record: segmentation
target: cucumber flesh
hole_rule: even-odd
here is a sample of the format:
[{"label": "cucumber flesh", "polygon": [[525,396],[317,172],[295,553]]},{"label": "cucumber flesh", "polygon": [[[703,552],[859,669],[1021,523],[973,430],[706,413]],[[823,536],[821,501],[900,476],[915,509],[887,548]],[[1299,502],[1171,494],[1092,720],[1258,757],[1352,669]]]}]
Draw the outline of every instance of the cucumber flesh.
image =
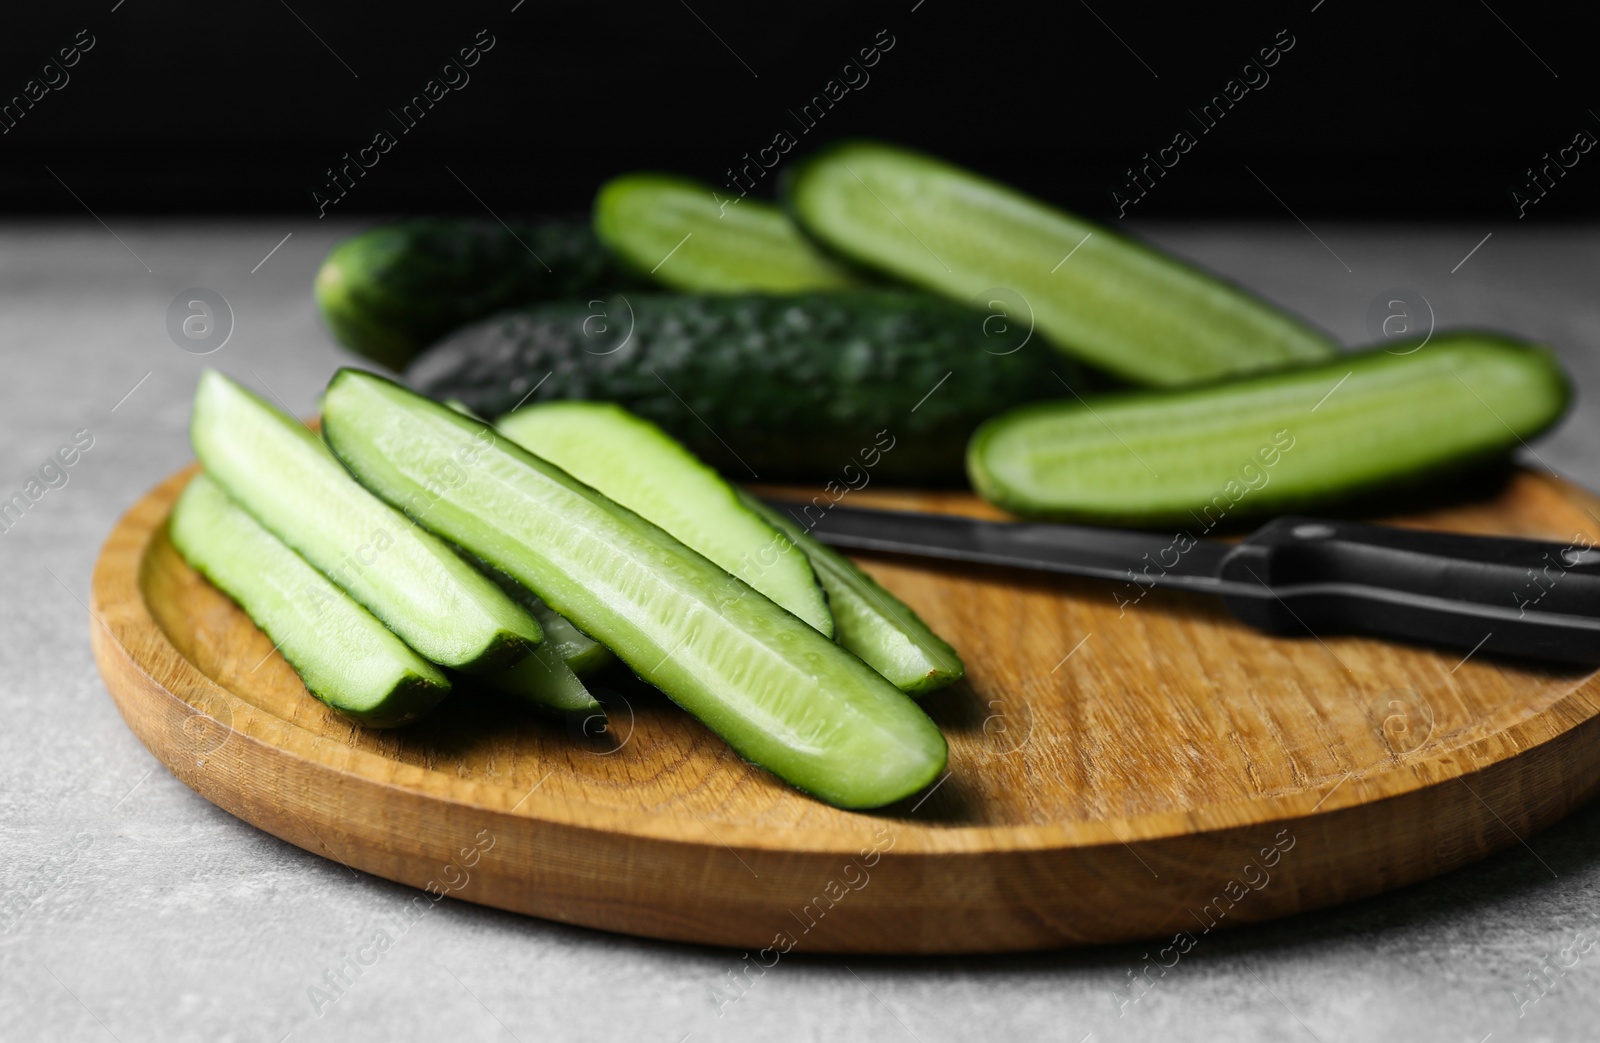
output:
[{"label": "cucumber flesh", "polygon": [[[535,618],[544,633],[544,640],[532,654],[548,664],[550,658],[546,651],[551,651],[562,660],[575,680],[589,676],[613,662],[614,658],[606,648],[590,639],[531,592],[492,568],[478,561],[479,566],[513,599]],[[550,684],[558,699],[570,701],[576,697],[571,685],[560,673],[548,667],[535,673],[536,663],[525,669],[520,663],[505,671],[513,695],[527,688],[537,692],[543,684]],[[446,406],[481,422],[488,422],[456,398],[445,401]],[[590,698],[595,709],[600,705]]]},{"label": "cucumber flesh", "polygon": [[780,208],[748,198],[735,204],[719,203],[711,187],[691,179],[666,174],[636,173],[616,177],[602,185],[594,204],[594,228],[599,239],[627,265],[666,286],[681,290],[703,292],[759,291],[776,293],[836,289],[859,285],[860,280],[809,242]]},{"label": "cucumber flesh", "polygon": [[808,556],[826,593],[836,624],[836,640],[904,692],[917,696],[942,688],[963,676],[965,667],[954,649],[930,629],[911,608],[891,594],[845,556],[811,536],[795,519],[746,493],[740,493],[744,502],[787,536]]},{"label": "cucumber flesh", "polygon": [[188,483],[168,519],[171,542],[190,565],[240,605],[273,642],[302,679],[311,694],[341,714],[371,728],[403,725],[426,714],[450,691],[450,682],[438,668],[420,657],[384,625],[257,522],[206,475],[200,473]]},{"label": "cucumber flesh", "polygon": [[[218,372],[207,370],[201,377],[191,422],[191,441],[208,474],[257,520],[392,629],[403,640],[429,661],[468,672],[486,672],[512,665],[543,639],[539,623],[444,543],[362,488],[308,428]],[[432,478],[436,485],[456,473],[446,468]]]},{"label": "cucumber flesh", "polygon": [[945,738],[915,703],[854,656],[666,532],[479,423],[371,374],[341,369],[324,395],[324,429],[331,448],[368,488],[394,504],[412,503],[442,463],[461,459],[464,478],[438,496],[421,520],[434,531],[511,575],[717,733],[743,757],[828,802],[846,808],[878,807],[910,795],[938,778],[948,761]]},{"label": "cucumber flesh", "polygon": [[872,142],[847,142],[822,150],[793,169],[784,188],[792,212],[808,232],[847,258],[965,302],[993,288],[1005,288],[1028,303],[1039,331],[1063,351],[1134,383],[1170,387],[1331,357],[1339,349],[1327,335],[1237,287],[1155,249],[966,170],[914,152]]},{"label": "cucumber flesh", "polygon": [[1124,393],[1017,409],[993,419],[974,434],[967,463],[974,486],[985,498],[1016,514],[1102,523],[1146,525],[1174,523],[1210,529],[1223,521],[1321,505],[1440,469],[1466,465],[1507,453],[1558,421],[1570,399],[1569,383],[1552,353],[1539,347],[1491,333],[1435,333],[1425,344],[1393,344],[1328,363],[1194,389]]},{"label": "cucumber flesh", "polygon": [[828,636],[834,635],[834,619],[808,557],[742,501],[733,487],[660,428],[614,404],[566,400],[525,407],[500,419],[498,429],[514,442],[652,522]]}]

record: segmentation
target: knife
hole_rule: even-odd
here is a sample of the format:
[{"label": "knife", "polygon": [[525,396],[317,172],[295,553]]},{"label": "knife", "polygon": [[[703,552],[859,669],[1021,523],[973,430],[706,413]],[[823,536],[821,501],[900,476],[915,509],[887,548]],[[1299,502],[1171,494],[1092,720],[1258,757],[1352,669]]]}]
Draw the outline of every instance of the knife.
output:
[{"label": "knife", "polygon": [[1190,536],[1050,523],[996,522],[949,515],[860,509],[772,499],[815,538],[835,547],[986,564],[1114,581],[1110,596],[1125,609],[1152,587],[1215,595],[1243,622],[1276,636],[1314,636],[1335,632],[1356,633],[1429,645],[1570,664],[1600,665],[1600,542],[1578,533],[1570,544],[1439,532],[1307,517],[1279,517],[1236,544]]}]

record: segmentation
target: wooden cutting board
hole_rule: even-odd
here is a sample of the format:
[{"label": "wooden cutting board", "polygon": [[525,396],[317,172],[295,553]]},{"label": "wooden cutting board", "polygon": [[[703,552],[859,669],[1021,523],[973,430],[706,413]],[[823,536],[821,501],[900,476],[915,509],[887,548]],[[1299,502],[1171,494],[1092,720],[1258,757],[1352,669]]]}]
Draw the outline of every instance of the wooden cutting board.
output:
[{"label": "wooden cutting board", "polygon": [[[1213,930],[1329,905],[1420,880],[1520,843],[1533,871],[1542,873],[1532,836],[1593,795],[1600,780],[1600,688],[1593,675],[1340,637],[1277,640],[1245,629],[1207,598],[1157,592],[1121,607],[1110,585],[982,568],[863,557],[862,564],[952,641],[968,665],[968,679],[924,702],[951,741],[950,773],[929,792],[874,814],[842,812],[808,799],[741,761],[710,732],[622,670],[598,680],[611,724],[593,735],[486,697],[454,696],[429,719],[402,731],[362,731],[311,698],[263,632],[183,563],[166,538],[164,521],[190,470],[157,486],[121,520],[106,542],[93,579],[93,647],[108,688],[130,728],[185,783],[232,814],[305,849],[419,889],[418,904],[449,896],[556,920],[652,937],[739,946],[766,964],[785,951],[934,953],[1020,950],[1170,935],[1179,952]],[[1519,472],[1483,500],[1403,520],[1424,526],[1570,541],[1577,532],[1600,538],[1600,501],[1556,480]],[[850,503],[993,515],[969,495],[851,492]]]}]

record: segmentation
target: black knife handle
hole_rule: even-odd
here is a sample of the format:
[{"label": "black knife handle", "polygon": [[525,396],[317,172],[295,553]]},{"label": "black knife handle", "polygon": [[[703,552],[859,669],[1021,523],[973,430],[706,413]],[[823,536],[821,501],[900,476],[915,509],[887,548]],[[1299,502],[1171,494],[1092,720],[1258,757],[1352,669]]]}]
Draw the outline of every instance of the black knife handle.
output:
[{"label": "black knife handle", "polygon": [[1600,664],[1600,541],[1577,532],[1568,543],[1463,535],[1313,518],[1282,517],[1262,528],[1230,551],[1219,566],[1219,576],[1236,592],[1246,583],[1260,592],[1224,594],[1228,607],[1244,622],[1279,636],[1360,632],[1455,648],[1579,664]]}]

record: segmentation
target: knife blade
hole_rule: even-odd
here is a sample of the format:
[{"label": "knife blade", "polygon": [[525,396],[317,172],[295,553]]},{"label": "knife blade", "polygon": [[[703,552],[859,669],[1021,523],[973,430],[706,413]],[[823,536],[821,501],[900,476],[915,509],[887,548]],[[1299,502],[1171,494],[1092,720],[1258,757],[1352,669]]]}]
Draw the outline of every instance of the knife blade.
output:
[{"label": "knife blade", "polygon": [[1078,576],[1121,583],[1111,594],[1120,606],[1139,600],[1146,588],[1161,588],[1218,596],[1241,621],[1279,636],[1357,633],[1424,644],[1567,664],[1600,665],[1600,541],[1577,532],[1569,543],[1459,534],[1309,517],[1279,517],[1236,544],[1195,536],[1184,530],[1162,533],[1049,523],[991,521],[950,515],[874,510],[769,499],[821,542],[843,549],[900,554]]}]

